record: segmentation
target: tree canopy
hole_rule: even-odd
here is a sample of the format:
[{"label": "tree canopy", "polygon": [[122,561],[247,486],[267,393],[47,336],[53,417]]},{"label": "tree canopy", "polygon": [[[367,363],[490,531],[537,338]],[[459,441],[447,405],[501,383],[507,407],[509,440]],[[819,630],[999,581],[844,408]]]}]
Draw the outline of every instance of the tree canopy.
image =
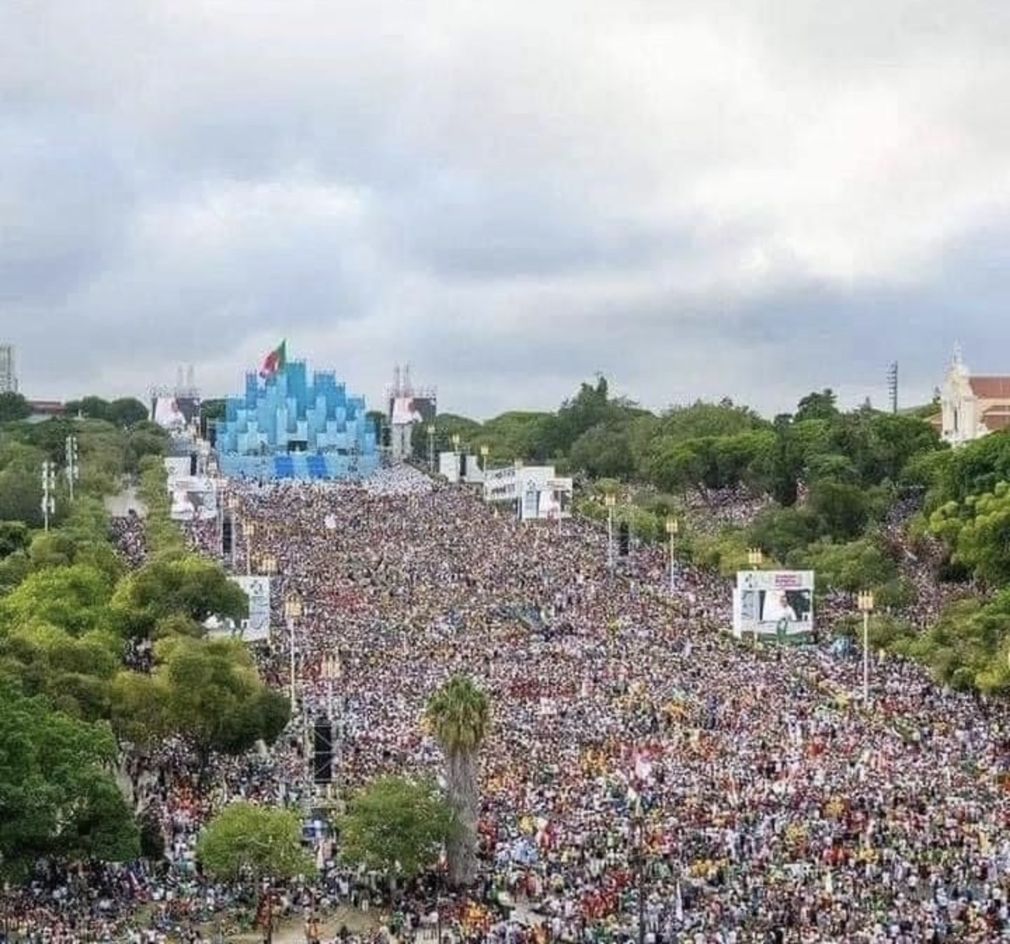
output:
[{"label": "tree canopy", "polygon": [[12,681],[0,679],[0,871],[8,879],[21,880],[38,860],[47,857],[72,861],[87,860],[126,861],[139,855],[139,833],[128,808],[106,768],[115,757],[115,743],[107,726],[86,723],[50,709],[44,698],[23,696]]},{"label": "tree canopy", "polygon": [[453,835],[455,828],[453,813],[433,782],[385,776],[373,782],[353,795],[347,812],[339,821],[343,857],[351,863],[382,872],[391,877],[400,876],[410,879],[437,862],[442,847]]},{"label": "tree canopy", "polygon": [[302,847],[301,825],[297,812],[261,806],[246,802],[235,802],[226,807],[205,827],[198,840],[197,857],[206,872],[219,880],[256,883],[263,878],[276,881],[311,875],[315,874],[315,864]]}]

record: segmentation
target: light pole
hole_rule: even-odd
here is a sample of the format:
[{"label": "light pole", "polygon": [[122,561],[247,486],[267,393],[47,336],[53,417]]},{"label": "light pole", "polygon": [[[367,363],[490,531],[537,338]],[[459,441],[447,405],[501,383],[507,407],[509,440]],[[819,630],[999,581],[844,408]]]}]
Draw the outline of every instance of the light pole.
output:
[{"label": "light pole", "polygon": [[295,593],[291,591],[285,599],[284,612],[288,631],[290,655],[289,663],[290,679],[290,706],[292,719],[295,714],[297,706],[296,701],[296,660],[295,637],[295,623],[302,615],[303,610],[301,598]]},{"label": "light pole", "polygon": [[256,529],[255,523],[251,520],[243,520],[243,535],[245,540],[246,560],[246,575],[251,577],[252,544]]},{"label": "light pole", "polygon": [[44,530],[48,532],[50,523],[50,516],[55,513],[55,498],[56,466],[52,461],[44,460],[42,464],[41,480],[42,484],[42,497],[41,508],[44,520]]},{"label": "light pole", "polygon": [[433,474],[435,470],[434,455],[435,425],[431,423],[427,423],[426,430],[428,438],[428,459],[429,471]]},{"label": "light pole", "polygon": [[240,502],[237,495],[231,494],[227,502],[231,524],[231,559],[230,561],[233,571],[235,566],[237,538],[237,531],[236,527],[238,518],[237,514],[240,507]]},{"label": "light pole", "polygon": [[486,443],[480,446],[480,453],[482,461],[481,471],[483,476],[486,474],[486,466],[489,453],[489,447]]},{"label": "light pole", "polygon": [[68,484],[70,501],[74,501],[74,494],[75,482],[79,480],[79,454],[77,437],[72,434],[67,436],[65,444],[66,465],[65,472]]},{"label": "light pole", "polygon": [[517,520],[522,520],[523,515],[522,502],[523,498],[521,469],[523,468],[523,460],[519,458],[514,459],[515,476],[516,506],[516,516]]},{"label": "light pole", "polygon": [[[763,563],[763,551],[758,547],[748,548],[747,554],[749,567],[753,570],[759,569]],[[755,648],[758,642],[758,628],[760,620],[760,612],[755,615],[753,638]]]},{"label": "light pole", "polygon": [[863,698],[864,706],[869,705],[869,641],[868,636],[870,615],[874,608],[874,596],[872,591],[862,591],[858,593],[857,601],[858,609],[863,613]]},{"label": "light pole", "polygon": [[[327,682],[327,716],[330,722],[331,730],[330,739],[331,756],[335,755],[337,767],[342,763],[342,710],[339,719],[335,711],[334,692],[334,682],[341,677],[341,666],[338,654],[333,654],[323,657],[321,668],[321,677]],[[335,771],[331,766],[331,790],[335,775]]]},{"label": "light pole", "polygon": [[604,501],[608,514],[608,541],[607,558],[608,568],[611,574],[613,574],[615,563],[614,558],[613,535],[613,527],[614,509],[616,502],[616,497],[613,493],[609,493],[604,496]]},{"label": "light pole", "polygon": [[676,578],[675,551],[675,545],[676,539],[679,529],[679,522],[677,518],[672,516],[667,518],[666,523],[666,531],[669,537],[669,588],[671,595],[675,592]]}]

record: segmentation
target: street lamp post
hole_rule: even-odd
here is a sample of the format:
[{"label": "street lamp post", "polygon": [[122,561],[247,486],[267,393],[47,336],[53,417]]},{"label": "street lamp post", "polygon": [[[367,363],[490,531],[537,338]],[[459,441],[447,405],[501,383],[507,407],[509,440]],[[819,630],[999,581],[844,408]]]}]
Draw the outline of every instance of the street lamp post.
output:
[{"label": "street lamp post", "polygon": [[75,484],[79,479],[79,454],[77,437],[72,434],[67,436],[65,445],[66,465],[65,471],[68,484],[69,494],[70,501],[74,501],[74,494]]},{"label": "street lamp post", "polygon": [[874,596],[872,591],[862,591],[858,594],[857,601],[858,609],[863,613],[863,698],[864,706],[869,705],[869,641],[868,636],[870,615],[874,608]]},{"label": "street lamp post", "polygon": [[[749,567],[753,570],[759,569],[763,563],[763,551],[758,547],[748,548],[747,554]],[[760,614],[757,614],[754,623],[753,641],[756,648],[758,641],[758,627]]]},{"label": "street lamp post", "polygon": [[291,716],[294,717],[297,708],[296,699],[296,660],[295,637],[295,621],[301,617],[303,612],[301,599],[296,593],[292,592],[285,598],[284,609],[288,632],[290,655],[289,663],[290,677],[290,702]]},{"label": "street lamp post", "polygon": [[676,539],[679,529],[679,523],[677,517],[668,517],[666,521],[666,531],[669,537],[669,588],[671,595],[675,592],[676,576],[675,551],[675,545]]},{"label": "street lamp post", "polygon": [[44,522],[44,530],[48,532],[50,523],[50,516],[55,513],[55,498],[56,468],[55,463],[45,459],[42,464],[41,480],[42,484],[42,499],[41,506]]},{"label": "street lamp post", "polygon": [[519,458],[514,459],[515,477],[516,503],[516,516],[517,520],[522,520],[522,476],[520,471],[523,467],[523,460]]},{"label": "street lamp post", "polygon": [[[341,677],[341,667],[338,655],[334,654],[323,657],[321,668],[321,677],[327,682],[327,716],[330,722],[331,730],[331,755],[335,758],[338,768],[342,763],[342,712],[335,712],[334,688],[334,682]],[[331,785],[336,776],[331,766]]]},{"label": "street lamp post", "polygon": [[229,516],[231,523],[231,566],[234,571],[236,557],[237,533],[238,512],[241,506],[238,496],[233,494],[229,496],[228,503]]},{"label": "street lamp post", "polygon": [[256,529],[255,523],[250,520],[244,520],[243,525],[243,534],[245,539],[246,561],[246,575],[251,577],[252,551],[252,544]]},{"label": "street lamp post", "polygon": [[613,574],[615,563],[614,558],[613,535],[613,525],[614,509],[616,502],[615,494],[609,493],[605,495],[604,501],[608,514],[608,549],[607,556],[608,568],[611,574]]}]

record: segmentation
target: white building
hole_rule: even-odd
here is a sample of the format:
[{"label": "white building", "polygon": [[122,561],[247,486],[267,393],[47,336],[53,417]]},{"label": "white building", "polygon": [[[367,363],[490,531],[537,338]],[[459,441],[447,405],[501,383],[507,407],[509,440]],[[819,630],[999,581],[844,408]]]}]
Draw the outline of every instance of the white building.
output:
[{"label": "white building", "polygon": [[487,470],[484,476],[484,497],[487,502],[509,504],[521,520],[550,519],[570,517],[573,488],[572,478],[558,477],[553,466],[529,466],[517,465]]},{"label": "white building", "polygon": [[0,344],[0,393],[18,393],[18,382],[15,363],[15,348],[9,344]]},{"label": "white building", "polygon": [[960,350],[956,349],[941,391],[941,414],[933,420],[938,425],[941,436],[946,442],[957,445],[980,438],[993,432],[1010,429],[1010,376],[972,375],[962,360]]}]

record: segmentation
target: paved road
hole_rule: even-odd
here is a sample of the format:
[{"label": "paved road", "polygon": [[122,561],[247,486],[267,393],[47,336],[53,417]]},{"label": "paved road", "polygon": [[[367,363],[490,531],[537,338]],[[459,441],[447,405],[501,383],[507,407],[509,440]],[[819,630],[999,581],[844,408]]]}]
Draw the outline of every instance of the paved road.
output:
[{"label": "paved road", "polygon": [[113,517],[127,517],[131,510],[141,517],[146,517],[146,508],[137,495],[135,487],[130,485],[114,496],[106,497],[105,502],[106,511]]}]

